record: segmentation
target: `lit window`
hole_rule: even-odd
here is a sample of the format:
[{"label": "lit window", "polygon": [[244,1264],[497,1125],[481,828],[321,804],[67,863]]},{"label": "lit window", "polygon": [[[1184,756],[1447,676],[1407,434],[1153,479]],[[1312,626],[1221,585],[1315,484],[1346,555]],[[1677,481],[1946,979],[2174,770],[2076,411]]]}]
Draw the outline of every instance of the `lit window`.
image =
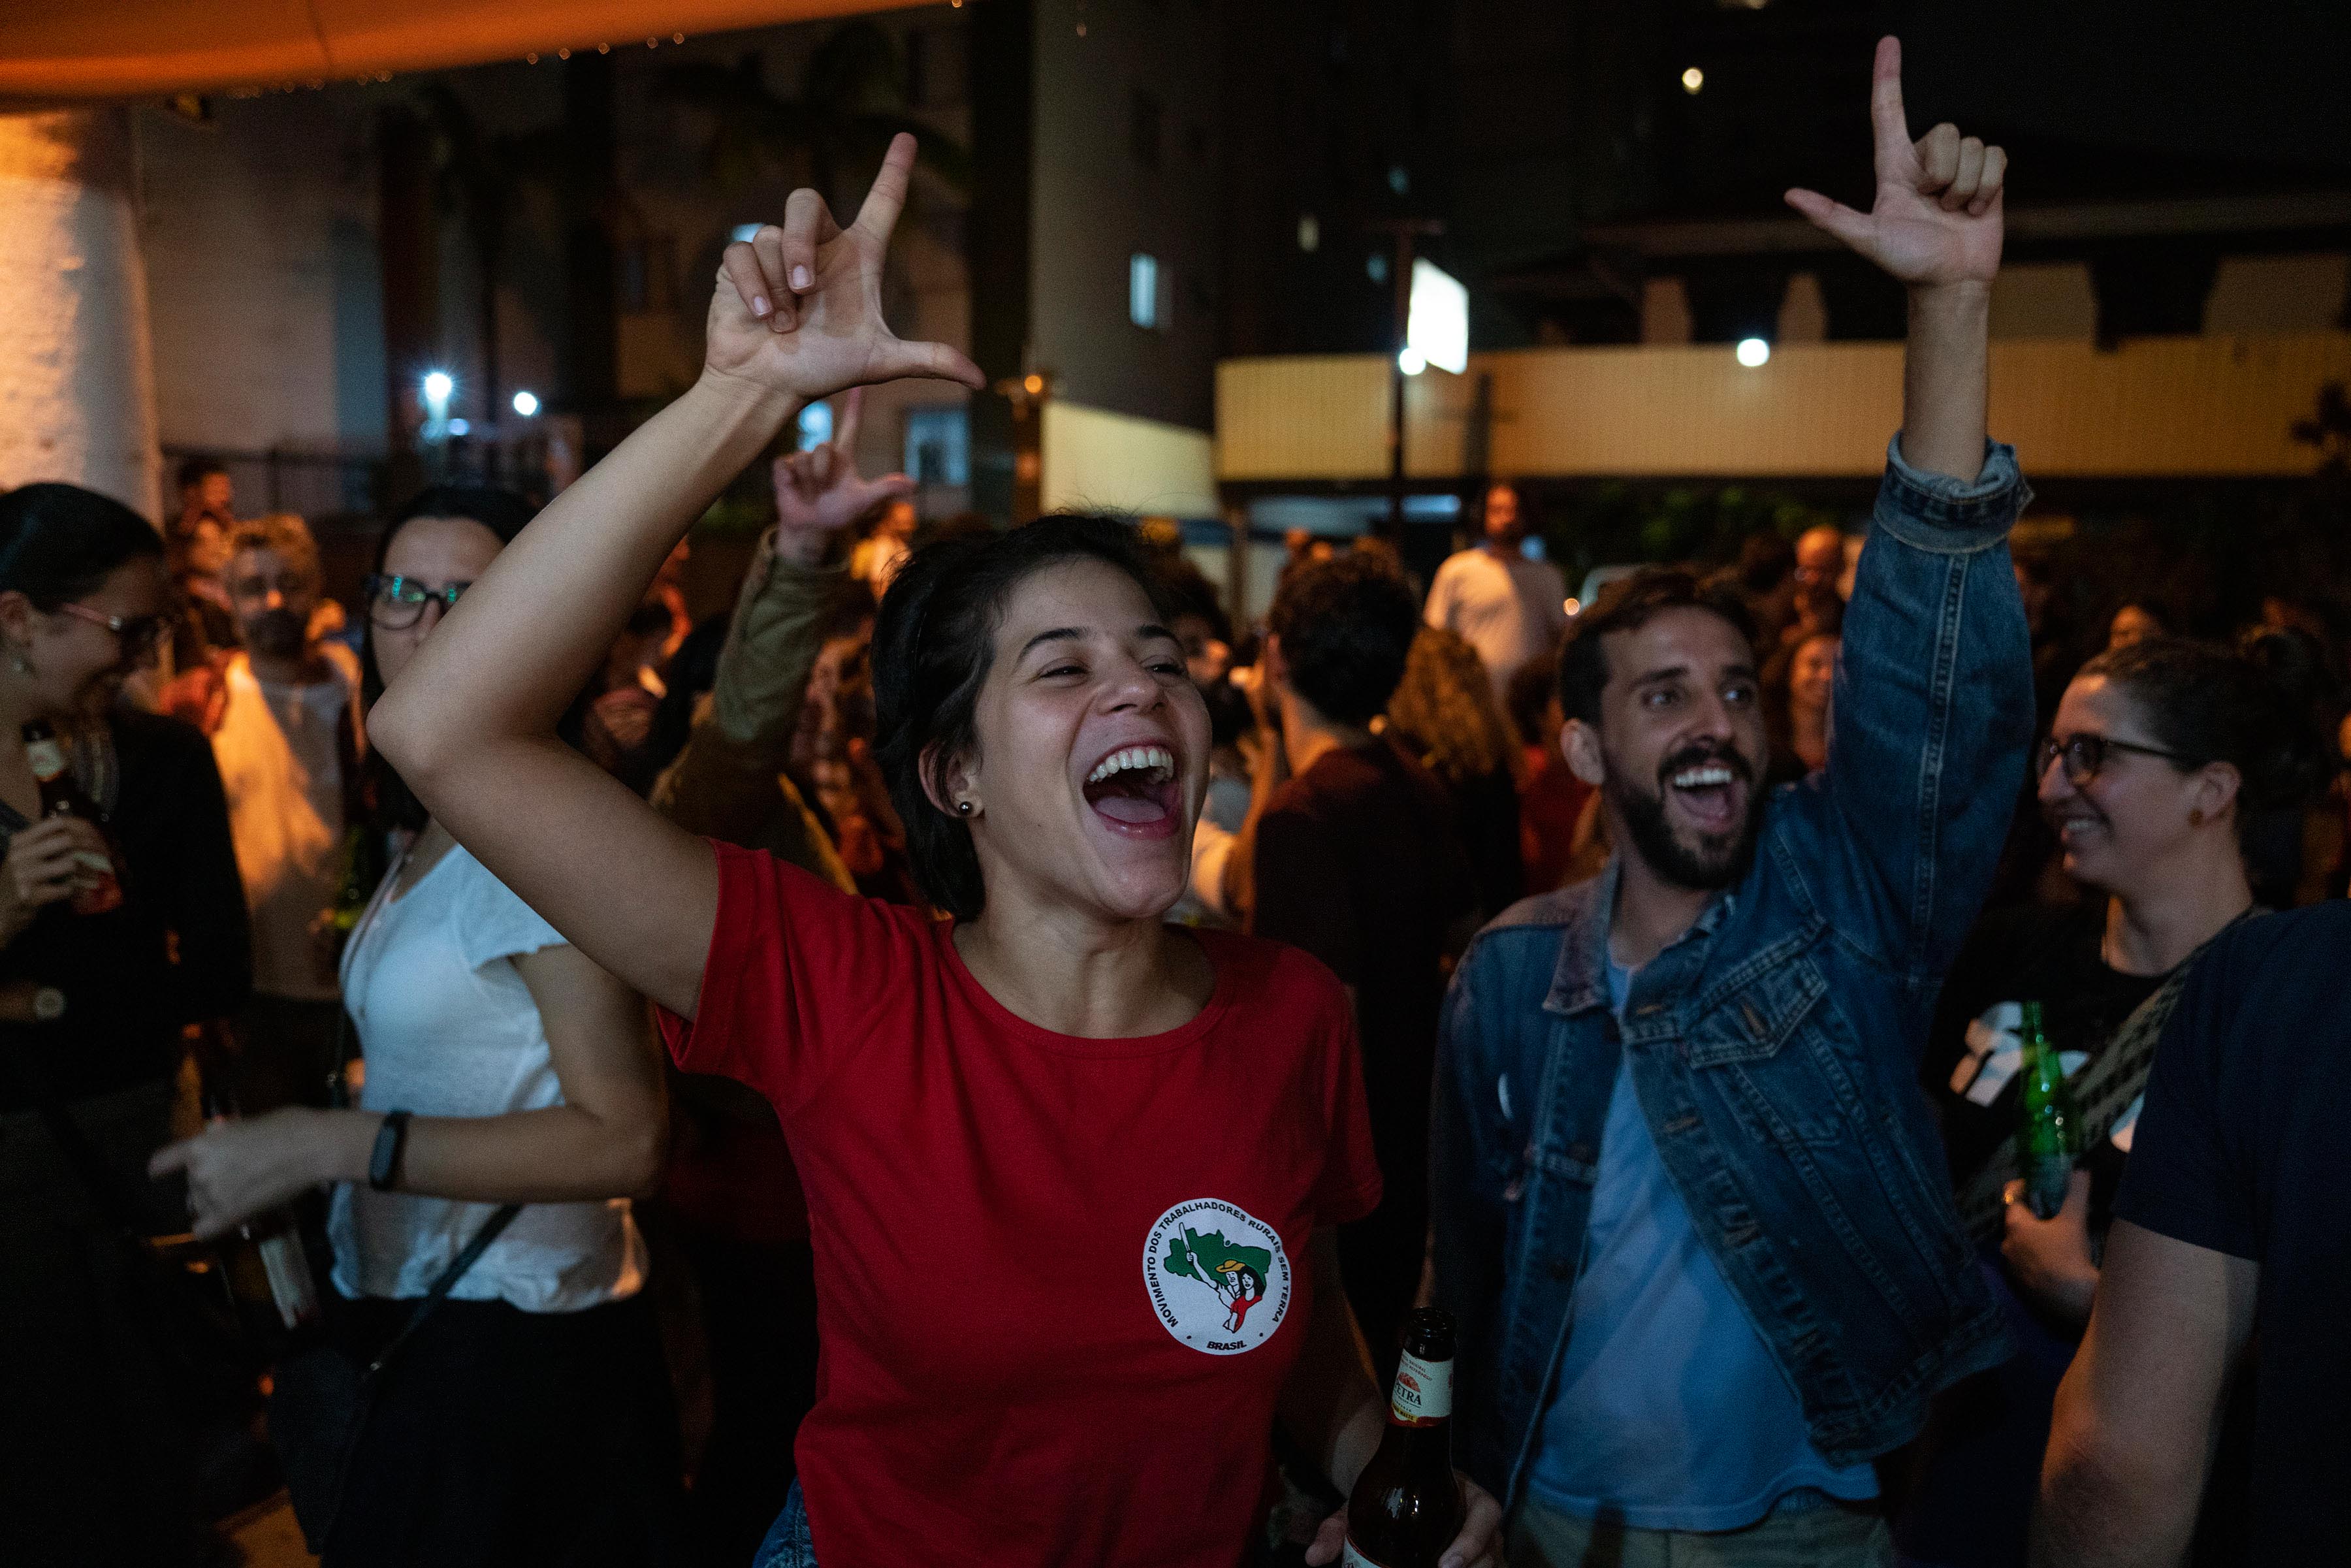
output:
[{"label": "lit window", "polygon": [[799,417],[798,425],[799,450],[807,451],[831,441],[833,434],[833,418],[831,404],[826,402],[815,402],[805,405]]},{"label": "lit window", "polygon": [[907,412],[903,469],[918,483],[927,485],[964,485],[968,483],[968,410],[962,405],[914,408]]},{"label": "lit window", "polygon": [[1383,252],[1374,252],[1367,257],[1366,267],[1367,276],[1374,283],[1385,283],[1390,276],[1390,263],[1387,255]]},{"label": "lit window", "polygon": [[1388,170],[1387,182],[1393,193],[1400,197],[1407,194],[1409,190],[1409,177],[1407,169],[1402,164],[1395,164]]},{"label": "lit window", "polygon": [[1319,221],[1316,214],[1301,214],[1298,222],[1297,233],[1298,244],[1301,250],[1310,254],[1318,250],[1320,240]]},{"label": "lit window", "polygon": [[1130,319],[1136,327],[1155,330],[1160,325],[1159,290],[1159,267],[1156,258],[1147,254],[1136,253],[1130,257]]}]

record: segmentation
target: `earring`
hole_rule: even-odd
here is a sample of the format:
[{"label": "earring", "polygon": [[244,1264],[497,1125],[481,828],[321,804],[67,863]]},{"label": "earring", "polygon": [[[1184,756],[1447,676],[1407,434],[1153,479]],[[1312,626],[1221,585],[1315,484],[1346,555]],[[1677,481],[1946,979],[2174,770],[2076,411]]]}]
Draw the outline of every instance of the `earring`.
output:
[{"label": "earring", "polygon": [[970,816],[974,810],[973,803],[967,800],[957,801],[956,808],[958,814],[967,817]]},{"label": "earring", "polygon": [[32,664],[22,649],[12,646],[9,652],[10,667],[13,673],[20,676],[29,676],[34,673]]}]

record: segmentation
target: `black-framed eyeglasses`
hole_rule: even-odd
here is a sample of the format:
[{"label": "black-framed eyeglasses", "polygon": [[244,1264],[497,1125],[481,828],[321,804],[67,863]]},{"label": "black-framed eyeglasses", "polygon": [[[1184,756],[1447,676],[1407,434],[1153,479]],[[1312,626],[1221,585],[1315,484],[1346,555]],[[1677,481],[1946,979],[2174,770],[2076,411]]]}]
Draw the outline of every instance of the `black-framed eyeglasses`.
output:
[{"label": "black-framed eyeglasses", "polygon": [[2066,779],[2077,789],[2087,785],[2104,768],[2110,753],[2118,752],[2158,757],[2189,767],[2192,760],[2177,751],[2088,734],[2079,734],[2062,738],[2053,735],[2043,739],[2035,754],[2034,779],[2043,778],[2052,762],[2063,758]]},{"label": "black-framed eyeglasses", "polygon": [[421,619],[426,603],[440,601],[444,614],[453,608],[464,592],[473,585],[470,581],[455,581],[435,587],[404,576],[377,574],[369,576],[363,584],[372,622],[388,630],[402,630],[413,625]]},{"label": "black-framed eyeglasses", "polygon": [[153,614],[129,617],[104,614],[87,606],[67,601],[58,606],[60,612],[110,632],[117,638],[123,664],[142,664],[152,660],[169,632],[168,622],[162,615]]}]

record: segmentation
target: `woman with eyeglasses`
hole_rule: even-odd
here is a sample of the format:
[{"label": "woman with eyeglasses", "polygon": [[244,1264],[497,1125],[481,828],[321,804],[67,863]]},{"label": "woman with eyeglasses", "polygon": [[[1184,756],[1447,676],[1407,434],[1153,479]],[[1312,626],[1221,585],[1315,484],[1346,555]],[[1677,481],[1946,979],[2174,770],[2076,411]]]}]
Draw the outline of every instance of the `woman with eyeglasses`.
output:
[{"label": "woman with eyeglasses", "polygon": [[[233,1013],[250,985],[247,920],[219,777],[208,745],[193,727],[117,703],[125,678],[154,659],[169,600],[162,546],[152,524],[111,498],[67,484],[33,484],[0,496],[0,1321],[10,1350],[0,1355],[0,1411],[22,1441],[0,1468],[0,1519],[10,1563],[191,1562],[197,1544],[190,1447],[180,1384],[142,1318],[122,1228],[159,1236],[185,1228],[178,1203],[143,1179],[145,1161],[165,1140],[184,1024]],[[40,787],[22,732],[36,721],[54,730],[101,822],[43,816]],[[105,912],[77,913],[76,896],[95,883],[98,855],[110,858],[123,896]],[[88,1172],[59,1140],[54,1115],[99,1169]]]},{"label": "woman with eyeglasses", "polygon": [[[367,776],[372,810],[398,845],[392,867],[345,947],[340,981],[367,1069],[356,1110],[287,1109],[211,1130],[159,1155],[156,1170],[185,1169],[197,1233],[211,1236],[319,1184],[330,1184],[337,1337],[361,1365],[402,1329],[425,1293],[503,1204],[524,1206],[403,1348],[362,1428],[341,1510],[322,1557],[327,1564],[657,1564],[675,1560],[679,1463],[676,1427],[630,1197],[653,1186],[664,1161],[667,1119],[661,1064],[641,999],[541,920],[426,813],[391,765],[371,753]],[[411,502],[387,529],[367,591],[362,698],[371,706],[410,664],[453,605],[532,517],[521,498],[492,488],[432,488]]]},{"label": "woman with eyeglasses", "polygon": [[[2159,635],[2099,654],[2069,683],[2035,758],[2039,804],[2059,843],[2064,873],[2088,894],[2073,908],[2032,906],[1991,916],[1979,926],[1947,982],[1925,1072],[1938,1106],[1962,1215],[1982,1246],[1981,1264],[2008,1311],[2019,1353],[2005,1365],[1949,1391],[1920,1446],[1920,1483],[1896,1536],[1915,1560],[1958,1566],[2021,1562],[2056,1386],[2081,1339],[2153,1049],[2194,957],[2220,932],[2257,911],[2243,846],[2248,825],[2298,807],[2322,776],[2321,737],[2310,726],[2306,665],[2268,635],[2238,651]],[[2020,1004],[2041,1001],[2047,1037],[2062,1054],[2085,1138],[2070,1195],[2055,1218],[2041,1220],[2018,1198],[2016,1155]],[[2227,1466],[2207,1500],[2207,1536],[2226,1538]]]}]

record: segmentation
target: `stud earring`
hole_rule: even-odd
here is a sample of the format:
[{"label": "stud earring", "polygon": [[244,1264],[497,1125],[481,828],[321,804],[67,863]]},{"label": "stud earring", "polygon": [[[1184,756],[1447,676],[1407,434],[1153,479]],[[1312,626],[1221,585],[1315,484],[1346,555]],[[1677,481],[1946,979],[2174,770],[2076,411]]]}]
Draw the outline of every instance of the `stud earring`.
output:
[{"label": "stud earring", "polygon": [[12,672],[20,676],[29,676],[34,673],[32,664],[21,649],[11,647],[9,653],[10,665]]},{"label": "stud earring", "polygon": [[956,808],[957,813],[967,818],[974,812],[974,805],[969,800],[957,801]]}]

